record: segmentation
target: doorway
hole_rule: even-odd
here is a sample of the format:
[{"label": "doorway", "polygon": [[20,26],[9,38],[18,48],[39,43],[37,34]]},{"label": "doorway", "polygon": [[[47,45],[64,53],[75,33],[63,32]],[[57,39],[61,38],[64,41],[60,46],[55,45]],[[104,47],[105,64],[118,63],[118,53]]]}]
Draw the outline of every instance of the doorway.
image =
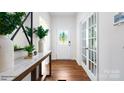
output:
[{"label": "doorway", "polygon": [[52,27],[51,25],[52,31],[52,42],[51,40],[52,44],[52,59],[59,60],[71,60],[75,59],[76,51],[76,16],[75,16],[71,14],[70,15],[68,14],[67,16],[67,13],[62,13],[61,17],[59,14],[59,13],[57,14],[52,16]]},{"label": "doorway", "polygon": [[60,31],[61,30],[57,31],[57,59],[71,59],[71,42],[70,37],[71,39],[70,35],[70,32],[68,30],[64,30]]}]

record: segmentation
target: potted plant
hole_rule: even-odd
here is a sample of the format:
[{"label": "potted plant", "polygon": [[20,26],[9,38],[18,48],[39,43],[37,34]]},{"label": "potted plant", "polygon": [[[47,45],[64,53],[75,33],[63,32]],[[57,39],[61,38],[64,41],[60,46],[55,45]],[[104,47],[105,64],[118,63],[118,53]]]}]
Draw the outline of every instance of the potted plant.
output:
[{"label": "potted plant", "polygon": [[12,69],[14,65],[14,50],[13,43],[9,38],[8,39],[6,35],[10,34],[21,24],[22,20],[22,19],[25,14],[24,12],[0,12],[0,72],[6,71],[8,69]]},{"label": "potted plant", "polygon": [[24,46],[24,51],[27,51],[28,52],[28,56],[24,58],[30,58],[28,59],[32,58],[33,54],[32,52],[35,50],[34,45],[30,45],[25,47]]},{"label": "potted plant", "polygon": [[34,28],[34,33],[35,31],[36,36],[38,36],[40,40],[39,39],[38,46],[39,44],[38,48],[39,47],[38,51],[41,52],[43,52],[43,47],[44,41],[44,37],[47,36],[48,32],[48,29],[45,30],[42,26],[38,26],[40,27]]}]

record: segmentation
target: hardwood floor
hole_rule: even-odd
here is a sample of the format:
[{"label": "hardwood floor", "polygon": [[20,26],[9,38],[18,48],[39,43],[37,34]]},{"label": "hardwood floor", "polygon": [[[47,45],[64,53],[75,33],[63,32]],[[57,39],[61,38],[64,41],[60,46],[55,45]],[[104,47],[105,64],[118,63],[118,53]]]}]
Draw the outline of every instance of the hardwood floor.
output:
[{"label": "hardwood floor", "polygon": [[52,76],[51,77],[47,77],[46,80],[47,81],[90,81],[90,80],[83,68],[80,66],[74,61],[68,61],[70,60],[66,61],[62,61],[61,59],[61,61],[55,60],[57,61],[52,61]]}]

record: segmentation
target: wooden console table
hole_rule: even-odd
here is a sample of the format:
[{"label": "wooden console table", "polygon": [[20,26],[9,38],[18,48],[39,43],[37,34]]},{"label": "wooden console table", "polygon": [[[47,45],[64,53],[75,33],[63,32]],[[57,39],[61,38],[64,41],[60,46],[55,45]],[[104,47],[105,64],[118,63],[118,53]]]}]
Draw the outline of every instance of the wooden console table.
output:
[{"label": "wooden console table", "polygon": [[[7,71],[0,73],[0,80],[3,81],[18,81],[23,80],[30,72],[31,74],[31,81],[36,81],[41,80],[42,74],[41,76],[42,72],[42,63],[45,59],[49,57],[49,76],[51,76],[51,51],[50,51],[43,53],[39,53],[31,59],[24,59],[24,57],[20,58],[16,60],[15,61],[14,69],[13,70],[11,69],[12,70],[8,69]],[[37,68],[39,68],[38,72],[37,69]]]}]

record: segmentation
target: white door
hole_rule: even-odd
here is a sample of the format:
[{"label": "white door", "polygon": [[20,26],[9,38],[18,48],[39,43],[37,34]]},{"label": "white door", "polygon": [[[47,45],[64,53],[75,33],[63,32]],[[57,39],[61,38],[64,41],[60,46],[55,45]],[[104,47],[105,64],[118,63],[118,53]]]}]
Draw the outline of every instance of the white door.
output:
[{"label": "white door", "polygon": [[68,30],[58,30],[57,33],[57,59],[72,59],[71,56],[71,38],[70,40],[71,36]]}]

